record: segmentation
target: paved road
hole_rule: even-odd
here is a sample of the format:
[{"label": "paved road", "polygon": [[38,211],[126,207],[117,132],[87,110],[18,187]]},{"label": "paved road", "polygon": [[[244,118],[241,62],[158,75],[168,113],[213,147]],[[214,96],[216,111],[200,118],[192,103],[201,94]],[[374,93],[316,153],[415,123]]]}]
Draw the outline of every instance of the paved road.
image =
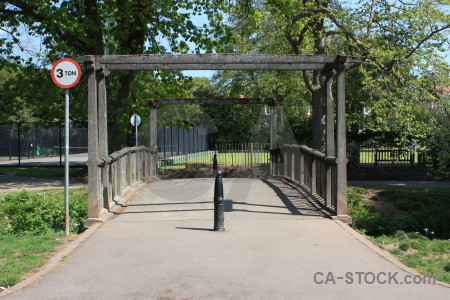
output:
[{"label": "paved road", "polygon": [[[20,189],[27,190],[36,190],[48,188],[64,188],[64,179],[45,178],[41,178],[25,176],[16,176],[0,175],[0,192],[7,192],[16,191]],[[355,186],[368,187],[372,186],[381,187],[427,187],[450,188],[450,181],[349,181],[349,186]],[[72,178],[70,182],[70,187],[86,187],[88,182],[78,180]]]},{"label": "paved road", "polygon": [[[439,285],[415,284],[402,284],[407,273],[372,250],[344,225],[322,217],[302,200],[296,192],[273,180],[245,179],[224,179],[226,205],[225,232],[214,232],[210,230],[213,226],[212,179],[188,179],[154,182],[142,191],[120,215],[104,224],[74,252],[65,259],[61,267],[28,288],[5,299],[398,299],[448,299],[450,289]],[[356,272],[367,272],[360,281]],[[379,282],[372,283],[373,275],[379,275]]]},{"label": "paved road", "polygon": [[[46,167],[53,166],[64,166],[65,162],[64,155],[61,162],[59,155],[53,157],[47,157],[23,158],[21,160],[21,167],[37,167],[42,166]],[[81,154],[76,154],[70,155],[69,160],[70,165],[75,167],[82,167],[86,166],[87,161],[88,157],[87,153],[83,153]],[[18,166],[19,162],[17,159],[10,160],[6,157],[0,157],[0,166]]]},{"label": "paved road", "polygon": [[[46,178],[39,177],[19,176],[0,175],[0,192],[12,192],[22,190],[39,190],[43,189],[64,188],[64,179]],[[69,184],[71,188],[74,187],[87,187],[87,182],[74,179],[71,179]]]},{"label": "paved road", "polygon": [[379,187],[421,187],[425,188],[427,187],[446,188],[450,188],[450,181],[385,181],[381,180],[377,181],[373,181],[369,180],[365,181],[358,181],[354,180],[347,183],[351,186],[372,187],[370,186]]}]

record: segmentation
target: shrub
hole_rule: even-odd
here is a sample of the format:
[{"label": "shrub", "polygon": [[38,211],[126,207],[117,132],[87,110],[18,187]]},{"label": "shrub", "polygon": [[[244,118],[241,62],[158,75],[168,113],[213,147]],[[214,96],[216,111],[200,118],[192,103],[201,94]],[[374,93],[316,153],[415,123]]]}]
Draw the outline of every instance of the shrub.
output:
[{"label": "shrub", "polygon": [[[32,234],[36,235],[64,230],[65,224],[65,214],[64,191],[51,191],[45,190],[38,192],[30,192],[24,191],[17,193],[9,193],[0,196],[0,233],[5,234],[14,234],[18,235],[25,234]],[[79,233],[83,231],[83,223],[87,216],[87,193],[86,189],[70,190],[70,201],[69,206],[71,231]]]},{"label": "shrub", "polygon": [[391,234],[397,230],[401,230],[407,232],[419,232],[425,235],[429,238],[450,239],[450,220],[448,213],[450,210],[450,189],[434,188],[391,188],[384,190],[378,192],[376,196],[383,199],[387,202],[391,202],[395,203],[397,208],[407,212],[407,216],[400,219],[394,219],[393,216],[387,213],[378,213],[374,212],[372,205],[363,202],[361,196],[365,189],[349,187],[348,200],[349,213],[352,217],[354,227],[365,231],[368,235],[377,236],[384,234]]},{"label": "shrub", "polygon": [[373,211],[373,207],[368,204],[363,202],[360,194],[365,190],[362,188],[358,188],[350,187],[348,191],[348,199],[349,213],[352,217],[353,221],[353,226],[364,231],[368,235],[373,236],[377,236],[385,234],[391,234],[395,232],[397,228],[396,228],[394,220],[391,215],[387,214],[379,214]]}]

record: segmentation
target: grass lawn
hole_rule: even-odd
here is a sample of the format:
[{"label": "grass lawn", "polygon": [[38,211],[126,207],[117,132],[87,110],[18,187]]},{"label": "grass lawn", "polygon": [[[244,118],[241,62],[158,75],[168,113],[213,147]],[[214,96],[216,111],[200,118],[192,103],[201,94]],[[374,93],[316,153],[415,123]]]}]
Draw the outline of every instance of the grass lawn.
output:
[{"label": "grass lawn", "polygon": [[[65,172],[64,168],[58,167],[53,168],[31,167],[0,167],[0,175],[22,176],[39,177],[62,178],[64,178],[64,172]],[[81,177],[86,173],[85,168],[78,168],[74,167],[69,169],[70,171],[70,177]]]},{"label": "grass lawn", "polygon": [[[10,287],[17,283],[38,268],[45,264],[50,256],[57,250],[60,245],[75,237],[77,233],[71,234],[67,238],[64,234],[64,190],[60,189],[51,190],[11,192],[0,193],[0,287]],[[82,223],[87,217],[87,188],[70,189],[70,204],[71,232],[82,232]]]},{"label": "grass lawn", "polygon": [[[252,165],[256,164],[269,163],[270,155],[269,153],[253,152],[255,153],[231,152],[221,152],[217,154],[217,160],[219,165],[222,164],[239,166],[240,165]],[[168,160],[166,166],[160,165],[162,168],[175,169],[182,169],[186,167],[186,164],[213,164],[213,154],[210,155],[205,155],[200,157],[181,159],[177,159],[173,161]]]},{"label": "grass lawn", "polygon": [[432,275],[438,280],[445,282],[450,283],[450,241],[438,239],[429,239],[425,236],[418,233],[407,233],[402,231],[398,231],[393,235],[383,235],[372,239],[373,242],[380,247],[388,251],[399,258],[402,263],[416,269],[423,274]]},{"label": "grass lawn", "polygon": [[349,187],[349,212],[353,219],[353,228],[364,234],[374,243],[399,258],[402,263],[413,268],[426,275],[432,275],[438,280],[450,283],[450,189],[434,188],[369,188]]},{"label": "grass lawn", "polygon": [[44,265],[51,255],[64,240],[64,232],[58,233],[49,233],[37,236],[33,235],[18,236],[12,235],[0,235],[0,286],[8,288],[17,283],[38,268]]}]

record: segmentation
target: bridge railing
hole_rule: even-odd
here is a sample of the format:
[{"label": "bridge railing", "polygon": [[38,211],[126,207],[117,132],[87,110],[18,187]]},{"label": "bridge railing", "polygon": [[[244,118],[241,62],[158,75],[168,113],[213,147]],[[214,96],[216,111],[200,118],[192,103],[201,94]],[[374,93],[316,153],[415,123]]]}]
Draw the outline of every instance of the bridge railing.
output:
[{"label": "bridge railing", "polygon": [[321,206],[334,215],[338,213],[337,189],[338,189],[336,156],[327,156],[319,151],[304,146],[292,145],[285,145],[278,148],[271,150],[271,175],[285,178],[307,190]]},{"label": "bridge railing", "polygon": [[111,154],[106,158],[99,158],[98,165],[100,177],[100,199],[102,199],[99,204],[101,210],[110,210],[114,205],[123,203],[123,198],[130,189],[134,186],[153,177],[156,171],[153,162],[156,152],[147,147],[142,146],[138,147],[125,148]]}]

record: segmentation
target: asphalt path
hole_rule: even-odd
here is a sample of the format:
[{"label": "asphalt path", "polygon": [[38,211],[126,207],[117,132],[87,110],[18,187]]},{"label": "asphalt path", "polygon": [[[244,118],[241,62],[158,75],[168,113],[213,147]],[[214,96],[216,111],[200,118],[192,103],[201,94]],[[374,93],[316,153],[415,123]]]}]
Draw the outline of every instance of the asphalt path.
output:
[{"label": "asphalt path", "polygon": [[224,197],[227,201],[224,232],[213,232],[213,178],[201,179],[186,179],[159,181],[149,184],[136,195],[124,211],[98,228],[71,254],[66,256],[61,265],[29,287],[9,296],[4,299],[449,299],[450,289],[442,285],[424,282],[424,278],[401,264],[385,252],[378,249],[346,225],[323,217],[305,202],[297,192],[276,180],[244,179],[224,179]]}]

